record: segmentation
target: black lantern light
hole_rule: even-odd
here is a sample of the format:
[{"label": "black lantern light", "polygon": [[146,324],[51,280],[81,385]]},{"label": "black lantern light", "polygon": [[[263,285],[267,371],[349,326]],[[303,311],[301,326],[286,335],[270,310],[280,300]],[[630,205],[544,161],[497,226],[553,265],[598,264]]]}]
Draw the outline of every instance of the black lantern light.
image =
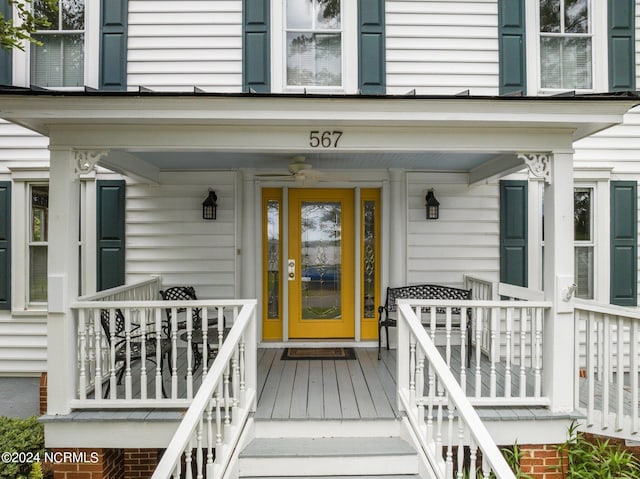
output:
[{"label": "black lantern light", "polygon": [[435,197],[432,189],[427,191],[426,200],[426,220],[439,219],[439,203]]},{"label": "black lantern light", "polygon": [[213,189],[209,188],[209,192],[207,197],[202,204],[202,218],[206,220],[215,220],[217,213],[217,195]]}]

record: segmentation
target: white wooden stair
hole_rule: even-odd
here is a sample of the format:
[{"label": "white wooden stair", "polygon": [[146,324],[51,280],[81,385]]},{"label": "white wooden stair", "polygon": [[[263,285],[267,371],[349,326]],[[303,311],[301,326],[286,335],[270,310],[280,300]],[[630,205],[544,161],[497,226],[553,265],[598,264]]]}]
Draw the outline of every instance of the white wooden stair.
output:
[{"label": "white wooden stair", "polygon": [[418,478],[419,464],[417,453],[411,445],[399,437],[320,437],[316,438],[300,437],[288,437],[284,438],[255,438],[239,455],[239,477],[247,479],[286,477],[290,479],[320,477],[344,478],[356,476],[360,479],[369,477],[381,479],[410,479]]}]

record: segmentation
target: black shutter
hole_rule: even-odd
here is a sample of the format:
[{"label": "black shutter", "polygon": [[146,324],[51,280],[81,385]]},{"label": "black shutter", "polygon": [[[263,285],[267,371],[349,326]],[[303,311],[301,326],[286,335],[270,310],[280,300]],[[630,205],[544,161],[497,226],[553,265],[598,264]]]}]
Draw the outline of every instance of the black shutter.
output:
[{"label": "black shutter", "polygon": [[612,181],[610,193],[611,240],[610,245],[611,250],[610,269],[610,304],[625,306],[637,306],[637,300],[637,183],[633,181]]},{"label": "black shutter", "polygon": [[[12,56],[11,51],[0,47],[0,85],[12,85]],[[0,14],[6,19],[12,18],[12,9],[6,0],[0,0]]]},{"label": "black shutter", "polygon": [[101,0],[101,9],[100,50],[100,89],[104,90],[127,91],[127,47],[128,13],[128,0]]},{"label": "black shutter", "polygon": [[0,182],[0,309],[10,309],[11,305],[11,182]]},{"label": "black shutter", "polygon": [[608,7],[608,44],[609,66],[609,91],[630,91],[635,90],[635,0],[609,0]]},{"label": "black shutter", "polygon": [[97,181],[97,290],[100,291],[124,284],[125,280],[125,182],[120,180],[114,181]]},{"label": "black shutter", "polygon": [[358,66],[359,82],[359,88],[362,94],[385,94],[386,90],[385,19],[385,9],[384,0],[359,0],[358,11],[358,30],[359,42],[358,51],[359,61]]},{"label": "black shutter", "polygon": [[528,181],[512,181],[502,180],[500,184],[500,282],[526,287],[528,282]]},{"label": "black shutter", "polygon": [[499,91],[501,95],[520,91],[526,95],[526,40],[525,17],[525,0],[499,0],[498,28],[499,42]]},{"label": "black shutter", "polygon": [[243,9],[243,89],[246,93],[251,90],[258,92],[270,92],[270,0],[244,0]]}]

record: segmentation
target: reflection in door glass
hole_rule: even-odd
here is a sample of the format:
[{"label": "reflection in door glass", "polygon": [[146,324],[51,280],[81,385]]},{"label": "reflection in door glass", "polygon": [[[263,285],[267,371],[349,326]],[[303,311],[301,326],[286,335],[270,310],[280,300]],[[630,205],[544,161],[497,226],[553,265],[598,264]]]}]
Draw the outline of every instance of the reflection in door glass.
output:
[{"label": "reflection in door glass", "polygon": [[375,280],[376,274],[376,261],[375,214],[375,201],[367,200],[364,204],[363,259],[363,270],[364,281],[363,283],[364,304],[363,318],[375,318],[375,308],[376,286]]},{"label": "reflection in door glass", "polygon": [[302,272],[302,319],[340,319],[342,314],[341,309],[341,202],[303,202],[301,210]]},{"label": "reflection in door glass", "polygon": [[278,319],[280,315],[279,311],[280,297],[280,284],[279,280],[280,260],[280,237],[279,239],[280,230],[279,226],[280,204],[278,200],[269,200],[267,206],[267,302],[267,318],[272,319]]}]

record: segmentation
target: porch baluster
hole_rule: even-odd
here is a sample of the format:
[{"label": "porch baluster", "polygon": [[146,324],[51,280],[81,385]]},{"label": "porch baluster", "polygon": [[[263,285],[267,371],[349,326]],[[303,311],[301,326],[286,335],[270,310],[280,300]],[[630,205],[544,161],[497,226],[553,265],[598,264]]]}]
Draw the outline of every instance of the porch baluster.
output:
[{"label": "porch baluster", "polygon": [[232,388],[232,420],[235,425],[237,417],[236,410],[239,405],[239,349],[237,345],[234,349],[232,360],[232,378],[231,382]]},{"label": "porch baluster", "polygon": [[497,308],[491,308],[489,321],[490,323],[490,387],[490,397],[495,398],[497,394],[496,390],[497,388],[496,364],[499,360],[499,346],[496,338],[499,337],[499,316],[500,310]]},{"label": "porch baluster", "polygon": [[483,315],[484,309],[479,306],[476,310],[476,326],[475,337],[476,341],[475,348],[476,348],[475,353],[476,366],[475,371],[475,397],[481,397],[481,385],[482,381],[481,372],[481,363],[482,353],[481,349],[482,339],[483,319]]},{"label": "porch baluster", "polygon": [[467,351],[467,340],[466,338],[467,330],[465,321],[468,316],[467,313],[467,308],[461,308],[460,315],[461,320],[460,333],[460,385],[465,395],[467,390],[466,367],[466,359],[468,354],[470,354],[470,351]]},{"label": "porch baluster", "polygon": [[615,423],[615,427],[616,431],[621,431],[623,427],[622,423],[624,416],[624,378],[625,374],[624,359],[625,355],[624,351],[625,339],[625,329],[624,318],[618,315],[616,328],[617,330],[617,351],[616,382],[616,396],[617,402],[616,406]]},{"label": "porch baluster", "polygon": [[453,433],[454,417],[454,413],[455,407],[447,394],[447,409],[448,413],[447,418],[448,431],[447,432],[448,438],[446,458],[445,465],[446,463],[446,477],[453,477],[453,442],[454,438]]},{"label": "porch baluster", "polygon": [[463,476],[464,459],[465,443],[464,432],[465,434],[465,425],[463,419],[459,413],[457,423],[458,421],[458,429],[457,462],[457,471],[456,478],[461,479]]},{"label": "porch baluster", "polygon": [[188,307],[186,310],[186,323],[187,359],[186,381],[187,395],[187,399],[193,399],[193,367],[192,363],[193,359],[193,348],[192,343],[193,331],[192,308]]},{"label": "porch baluster", "polygon": [[520,322],[520,368],[519,387],[520,397],[522,398],[526,397],[526,365],[527,361],[526,354],[527,319],[526,314],[526,310],[521,307],[519,316]]},{"label": "porch baluster", "polygon": [[416,408],[416,392],[415,388],[416,384],[415,380],[416,378],[416,364],[415,351],[416,345],[415,340],[412,334],[410,335],[409,358],[409,386],[410,402],[412,407]]},{"label": "porch baluster", "polygon": [[213,425],[213,416],[214,398],[209,398],[207,405],[206,415],[207,429],[207,453],[206,462],[207,466],[206,469],[207,477],[211,477],[213,466],[213,446],[214,442]]},{"label": "porch baluster", "polygon": [[224,406],[225,410],[224,425],[224,437],[228,437],[230,433],[230,421],[231,417],[230,410],[231,401],[230,396],[230,366],[229,362],[227,362],[223,376],[224,390]]},{"label": "porch baluster", "polygon": [[[218,337],[218,352],[222,346],[224,338],[224,307],[218,307],[217,310],[218,319],[217,323]],[[235,317],[236,311],[234,308],[234,315]]]},{"label": "porch baluster", "polygon": [[417,351],[417,362],[416,381],[417,403],[417,417],[421,419],[421,430],[424,434],[425,425],[424,420],[424,367],[425,357],[422,348],[418,347],[416,353]]},{"label": "porch baluster", "polygon": [[146,366],[147,358],[146,342],[145,338],[147,337],[147,318],[145,309],[141,308],[138,312],[140,321],[141,349],[141,366],[140,375],[141,399],[147,399],[147,370]]},{"label": "porch baluster", "polygon": [[602,396],[601,425],[602,429],[608,429],[609,399],[609,386],[611,377],[610,376],[610,358],[611,354],[610,347],[610,318],[608,314],[604,314],[603,328],[604,326],[603,337],[603,355],[602,360],[603,366],[603,370],[601,382],[603,386]]},{"label": "porch baluster", "polygon": [[177,396],[177,350],[177,308],[173,307],[171,310],[171,358],[172,356],[171,365],[171,398],[176,400]]},{"label": "porch baluster", "polygon": [[540,308],[535,308],[532,313],[535,317],[535,330],[534,353],[535,360],[534,367],[534,397],[541,397],[542,393],[542,337],[543,313]]},{"label": "porch baluster", "polygon": [[209,348],[208,341],[208,308],[204,307],[201,311],[202,318],[201,319],[202,325],[201,323],[202,341],[201,347],[202,355],[202,378],[205,379],[208,369]]},{"label": "porch baluster", "polygon": [[196,438],[196,468],[197,472],[196,479],[203,479],[203,440],[202,442],[203,424],[202,417],[200,417],[197,427]]},{"label": "porch baluster", "polygon": [[95,391],[94,395],[96,399],[102,399],[102,353],[103,355],[102,346],[102,327],[100,319],[100,314],[99,310],[95,309],[90,311],[93,320],[92,324],[94,331],[95,371],[95,377],[94,381]]},{"label": "porch baluster", "polygon": [[83,309],[79,311],[79,324],[78,328],[79,340],[79,357],[80,361],[79,374],[79,395],[80,399],[86,399],[86,358],[87,354],[86,333],[85,310]]},{"label": "porch baluster", "polygon": [[155,316],[155,327],[156,349],[156,364],[155,387],[155,398],[159,400],[162,396],[162,361],[163,361],[161,344],[162,338],[162,325],[161,308],[154,308]]},{"label": "porch baluster", "polygon": [[111,368],[110,369],[110,399],[117,399],[117,390],[116,367],[116,356],[115,345],[116,341],[115,324],[115,310],[110,308],[109,313],[109,329],[111,350],[110,355]]},{"label": "porch baluster", "polygon": [[[638,371],[640,371],[639,357],[640,331],[638,321],[631,321],[630,338],[630,382],[632,401],[631,399],[631,404],[639,404],[639,388]],[[631,411],[632,423],[632,433],[637,434],[640,429],[640,414],[637,409]]]},{"label": "porch baluster", "polygon": [[245,361],[245,352],[244,333],[239,343],[240,366],[240,370],[239,387],[240,400],[243,405],[246,405],[246,395],[245,374],[245,370],[246,366]]},{"label": "porch baluster", "polygon": [[442,458],[443,444],[443,411],[444,407],[445,395],[444,386],[439,378],[436,378],[437,398],[437,409],[436,432],[436,457]]},{"label": "porch baluster", "polygon": [[131,364],[131,310],[127,307],[124,311],[125,325],[125,397],[128,401],[132,399],[132,387]]},{"label": "porch baluster", "polygon": [[189,440],[187,444],[186,450],[184,451],[185,459],[185,479],[193,479],[192,468],[192,450],[193,446],[192,444],[192,440]]},{"label": "porch baluster", "polygon": [[587,342],[585,351],[587,362],[587,386],[588,390],[587,403],[587,426],[593,426],[594,422],[595,396],[595,373],[597,357],[597,347],[596,343],[597,333],[595,329],[597,325],[594,312],[589,312],[587,320]]},{"label": "porch baluster", "polygon": [[510,307],[506,309],[505,328],[505,377],[504,381],[505,387],[505,398],[510,398],[512,393],[511,388],[512,375],[511,371],[512,365],[511,363],[512,359],[512,336],[513,318],[514,308]]}]

